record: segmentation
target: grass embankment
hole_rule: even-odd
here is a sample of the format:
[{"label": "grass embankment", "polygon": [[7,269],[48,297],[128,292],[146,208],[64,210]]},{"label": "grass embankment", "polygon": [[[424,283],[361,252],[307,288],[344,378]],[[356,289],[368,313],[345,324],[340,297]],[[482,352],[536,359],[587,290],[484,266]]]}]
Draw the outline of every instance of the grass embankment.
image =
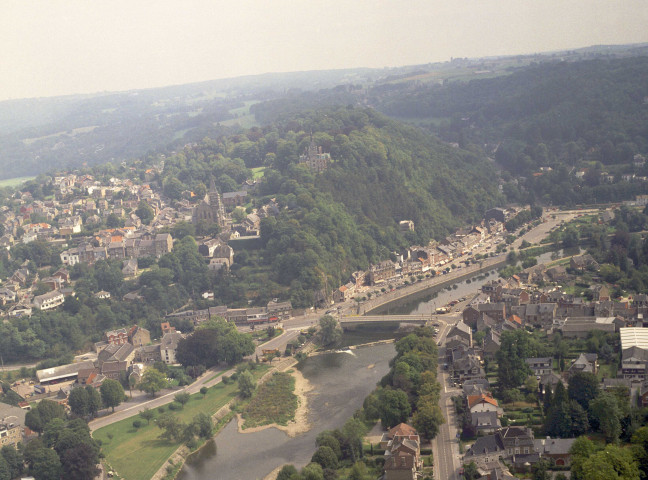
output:
[{"label": "grass embankment", "polygon": [[242,427],[243,429],[275,424],[286,426],[290,421],[294,420],[295,415],[298,405],[298,399],[294,392],[295,386],[295,380],[291,374],[287,372],[275,372],[273,376],[260,386],[255,394],[243,411],[242,416],[245,421]]},{"label": "grass embankment", "polygon": [[[149,426],[142,420],[143,426],[138,429],[133,427],[133,421],[137,419],[141,420],[140,416],[134,416],[102,428],[94,432],[93,436],[102,442],[102,450],[110,467],[116,471],[120,477],[130,480],[149,480],[161,467],[181,444],[158,438],[162,431],[152,420]],[[182,410],[174,412],[181,421],[187,423],[191,422],[194,416],[200,413],[212,415],[237,396],[238,385],[234,382],[228,385],[220,383],[208,389],[208,393],[203,398],[202,394],[194,394]],[[260,366],[252,372],[256,379],[260,378],[267,370],[267,366]],[[153,409],[158,416],[161,408],[169,412],[167,405]]]}]

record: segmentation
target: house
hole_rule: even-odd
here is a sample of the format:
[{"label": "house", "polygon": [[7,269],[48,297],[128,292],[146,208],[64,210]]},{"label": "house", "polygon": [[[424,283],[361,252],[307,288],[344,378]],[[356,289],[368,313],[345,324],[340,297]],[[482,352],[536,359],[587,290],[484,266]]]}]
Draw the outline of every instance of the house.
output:
[{"label": "house", "polygon": [[524,320],[526,324],[530,324],[539,328],[550,328],[553,324],[557,309],[557,303],[539,303],[537,304],[527,304],[524,314]]},{"label": "house", "polygon": [[482,318],[482,314],[475,306],[469,305],[462,311],[462,316],[463,322],[467,325],[472,329],[480,330],[478,327],[478,321]]},{"label": "house", "polygon": [[491,393],[482,394],[476,395],[470,395],[466,397],[467,407],[471,414],[481,412],[494,412],[496,413],[500,411],[498,401],[492,397]]},{"label": "house", "polygon": [[367,275],[369,284],[373,285],[384,282],[384,281],[394,277],[396,275],[394,263],[388,260],[381,262],[377,264],[371,265]]},{"label": "house", "polygon": [[384,434],[380,443],[381,448],[385,448],[384,480],[415,480],[418,478],[417,474],[422,468],[422,461],[420,455],[420,439],[416,431],[409,425],[401,423]]},{"label": "house", "polygon": [[148,345],[151,341],[150,332],[146,329],[137,325],[135,325],[129,329],[128,334],[128,342],[137,347],[139,346]]},{"label": "house", "polygon": [[101,299],[107,299],[111,297],[111,296],[110,292],[105,291],[101,290],[103,291],[96,292],[94,295],[94,297]]},{"label": "house", "polygon": [[163,335],[160,346],[160,353],[162,361],[168,364],[176,364],[176,352],[179,341],[184,338],[182,334],[178,332],[171,332]]},{"label": "house", "polygon": [[162,322],[161,325],[161,330],[163,335],[167,333],[171,333],[176,332],[176,328],[171,326],[169,322]]},{"label": "house", "polygon": [[491,434],[501,427],[501,423],[497,411],[477,411],[471,414],[471,424],[478,435],[482,434]]},{"label": "house", "polygon": [[546,274],[552,282],[563,282],[568,279],[569,276],[564,266],[559,265],[546,269]]},{"label": "house", "polygon": [[598,370],[598,355],[594,353],[580,353],[579,357],[573,361],[568,370],[568,375],[570,376],[575,374],[579,372],[596,374]]},{"label": "house", "polygon": [[500,348],[501,344],[500,333],[492,330],[484,337],[482,351],[485,359],[494,359],[497,352]]},{"label": "house", "polygon": [[536,377],[551,373],[553,369],[553,357],[535,357],[525,359],[525,361]]},{"label": "house", "polygon": [[485,378],[467,379],[463,384],[462,388],[464,396],[473,395],[478,395],[489,392],[490,388],[490,382]]},{"label": "house", "polygon": [[454,336],[458,336],[464,338],[467,342],[468,346],[472,346],[472,332],[471,328],[462,321],[460,321],[451,328],[447,335],[447,338],[450,338]]},{"label": "house", "polygon": [[414,222],[411,220],[403,220],[399,222],[399,231],[403,232],[414,231]]},{"label": "house", "polygon": [[481,365],[479,357],[470,350],[453,361],[452,367],[453,373],[453,377],[462,382],[469,379],[481,378],[485,378],[485,372]]},{"label": "house", "polygon": [[563,439],[547,437],[543,439],[534,439],[534,450],[543,458],[549,459],[554,464],[559,467],[567,467],[571,465],[571,457],[570,450],[576,438],[563,438]]},{"label": "house", "polygon": [[131,258],[132,259],[125,260],[123,264],[122,273],[125,278],[131,278],[137,275],[138,271],[138,264],[137,259]]},{"label": "house", "polygon": [[399,441],[403,439],[409,439],[419,441],[420,438],[416,430],[411,426],[405,423],[400,423],[383,434],[380,441],[380,449],[388,449],[390,442],[395,441],[393,440]]},{"label": "house", "polygon": [[292,315],[292,305],[290,301],[282,302],[278,302],[277,300],[273,300],[267,303],[267,312],[269,317],[277,317],[278,320],[284,320],[290,318]]},{"label": "house", "polygon": [[227,192],[223,193],[222,198],[222,203],[227,207],[233,207],[242,205],[247,202],[247,191],[236,191],[232,192]]},{"label": "house", "polygon": [[118,329],[109,331],[104,333],[105,341],[110,345],[120,345],[128,343],[128,334],[125,328]]},{"label": "house", "polygon": [[58,290],[54,290],[41,295],[35,296],[33,302],[35,306],[41,310],[49,310],[58,307],[64,303],[64,295]]},{"label": "house", "polygon": [[570,259],[570,268],[573,270],[581,272],[581,273],[588,269],[596,271],[600,270],[600,266],[596,260],[589,254],[583,254],[585,255],[575,256]]}]

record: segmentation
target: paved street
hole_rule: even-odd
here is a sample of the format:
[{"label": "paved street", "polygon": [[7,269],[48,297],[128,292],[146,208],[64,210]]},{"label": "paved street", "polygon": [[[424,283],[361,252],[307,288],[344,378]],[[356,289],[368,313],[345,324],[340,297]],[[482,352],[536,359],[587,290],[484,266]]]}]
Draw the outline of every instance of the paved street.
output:
[{"label": "paved street", "polygon": [[455,413],[451,398],[459,393],[460,389],[448,388],[448,377],[443,368],[445,352],[443,345],[449,330],[461,317],[456,314],[446,316],[440,327],[438,338],[441,345],[439,349],[439,363],[438,380],[441,384],[440,406],[445,422],[440,428],[439,433],[433,442],[434,472],[434,478],[448,480],[458,479],[457,472],[460,465]]}]

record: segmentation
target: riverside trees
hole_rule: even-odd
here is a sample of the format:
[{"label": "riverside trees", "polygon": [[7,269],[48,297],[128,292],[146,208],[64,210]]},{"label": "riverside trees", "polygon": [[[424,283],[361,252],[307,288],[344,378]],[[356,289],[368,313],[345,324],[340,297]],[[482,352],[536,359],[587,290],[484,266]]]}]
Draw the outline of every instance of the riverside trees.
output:
[{"label": "riverside trees", "polygon": [[199,327],[199,331],[179,341],[176,356],[177,360],[185,367],[203,365],[208,368],[221,363],[232,365],[241,361],[244,356],[251,355],[254,351],[254,345],[249,334],[240,334],[234,325],[220,318],[207,321]]}]

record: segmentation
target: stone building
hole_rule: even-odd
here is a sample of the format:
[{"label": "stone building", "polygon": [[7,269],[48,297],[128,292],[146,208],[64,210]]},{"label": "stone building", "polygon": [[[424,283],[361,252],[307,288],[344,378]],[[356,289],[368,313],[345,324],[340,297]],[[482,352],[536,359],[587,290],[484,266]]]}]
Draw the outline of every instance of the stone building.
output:
[{"label": "stone building", "polygon": [[200,203],[194,207],[192,214],[192,222],[196,224],[203,221],[209,224],[217,223],[220,228],[225,226],[226,220],[224,207],[220,195],[216,189],[213,179],[212,179],[209,192],[208,192]]}]

